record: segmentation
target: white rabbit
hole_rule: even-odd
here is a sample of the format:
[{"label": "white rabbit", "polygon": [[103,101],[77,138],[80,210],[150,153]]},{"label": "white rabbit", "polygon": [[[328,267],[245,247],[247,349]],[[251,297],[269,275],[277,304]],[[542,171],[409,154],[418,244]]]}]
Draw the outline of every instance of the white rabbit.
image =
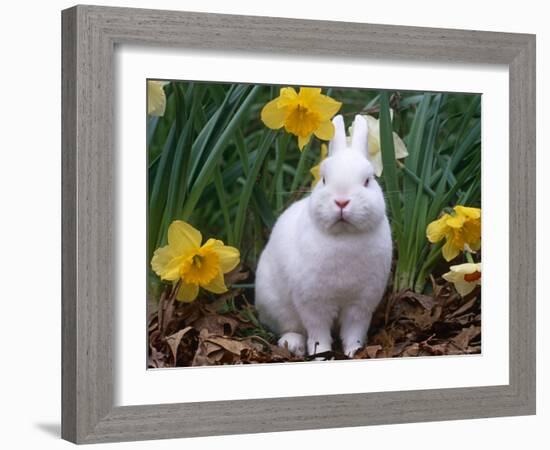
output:
[{"label": "white rabbit", "polygon": [[331,330],[338,325],[344,353],[351,358],[364,344],[374,310],[383,296],[391,269],[392,251],[391,231],[386,214],[383,192],[374,177],[374,170],[367,158],[368,130],[366,119],[359,115],[355,117],[351,142],[347,139],[343,119],[341,115],[334,117],[335,135],[329,146],[329,156],[322,162],[320,170],[321,178],[309,196],[291,205],[277,220],[257,266],[255,299],[261,321],[281,336],[277,344],[298,355],[323,353],[332,349]]}]

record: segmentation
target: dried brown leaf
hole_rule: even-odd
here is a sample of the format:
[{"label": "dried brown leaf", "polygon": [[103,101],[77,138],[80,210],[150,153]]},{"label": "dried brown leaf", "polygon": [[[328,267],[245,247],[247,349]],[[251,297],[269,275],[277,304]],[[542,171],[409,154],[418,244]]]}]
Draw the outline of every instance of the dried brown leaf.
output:
[{"label": "dried brown leaf", "polygon": [[407,291],[404,295],[409,299],[413,300],[417,302],[426,310],[430,311],[437,303],[436,299],[434,297],[413,292],[414,291]]},{"label": "dried brown leaf", "polygon": [[293,355],[290,352],[285,346],[285,348],[274,345],[269,345],[270,352],[276,359],[281,360],[289,360],[293,359]]},{"label": "dried brown leaf", "polygon": [[243,281],[249,278],[249,271],[243,271],[241,267],[238,267],[232,271],[228,273],[224,276],[226,284],[229,286],[238,282]]},{"label": "dried brown leaf", "polygon": [[467,349],[469,344],[472,339],[480,335],[481,331],[481,326],[472,325],[468,328],[465,328],[456,336],[451,339],[451,340],[459,349],[463,350]]},{"label": "dried brown leaf", "polygon": [[420,347],[419,343],[415,342],[405,348],[401,354],[401,356],[419,356],[420,351]]},{"label": "dried brown leaf", "polygon": [[394,339],[393,335],[395,331],[394,329],[383,329],[371,339],[371,343],[375,345],[379,345],[383,348],[393,348],[394,344]]},{"label": "dried brown leaf", "polygon": [[365,351],[366,349],[366,353],[369,358],[376,358],[378,354],[382,349],[382,346],[380,345],[372,345],[370,346],[366,346]]},{"label": "dried brown leaf", "polygon": [[165,356],[166,355],[162,352],[157,350],[154,346],[150,345],[150,352],[148,362],[148,366],[152,368],[161,368],[166,367]]},{"label": "dried brown leaf", "polygon": [[228,338],[221,336],[212,336],[212,335],[207,338],[206,342],[215,344],[227,350],[236,355],[240,355],[241,351],[248,347],[244,342],[233,339]]},{"label": "dried brown leaf", "polygon": [[422,330],[428,330],[432,327],[435,322],[439,320],[442,311],[440,306],[436,306],[431,310],[426,310],[421,313],[417,313],[411,317],[414,321],[417,326]]},{"label": "dried brown leaf", "polygon": [[452,323],[464,326],[463,327],[477,322],[478,323],[481,321],[476,318],[479,317],[472,312],[459,316],[455,316],[448,319],[448,323]]},{"label": "dried brown leaf", "polygon": [[213,314],[206,314],[191,322],[187,322],[192,324],[192,326],[198,329],[207,329],[210,334],[225,336],[233,336],[239,324],[239,321],[232,317],[227,315]]},{"label": "dried brown leaf", "polygon": [[175,367],[177,360],[177,354],[178,348],[182,339],[184,335],[193,329],[193,327],[188,326],[171,335],[166,337],[166,341],[172,353]]},{"label": "dried brown leaf", "polygon": [[452,318],[461,315],[466,312],[470,310],[475,304],[477,299],[476,296],[465,303],[455,311],[453,313],[448,316],[448,318]]}]

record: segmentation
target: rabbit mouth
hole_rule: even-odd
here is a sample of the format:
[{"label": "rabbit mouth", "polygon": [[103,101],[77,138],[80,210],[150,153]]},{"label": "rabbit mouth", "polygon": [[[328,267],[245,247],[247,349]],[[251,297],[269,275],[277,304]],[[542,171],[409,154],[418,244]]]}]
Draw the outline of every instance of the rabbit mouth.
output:
[{"label": "rabbit mouth", "polygon": [[348,213],[345,217],[343,210],[340,210],[340,213],[336,223],[341,223],[341,222],[349,224],[351,224],[349,220],[349,215]]},{"label": "rabbit mouth", "polygon": [[353,223],[349,221],[350,220],[342,215],[339,217],[333,222],[332,227],[343,230],[348,230],[351,228],[356,228],[354,224]]}]

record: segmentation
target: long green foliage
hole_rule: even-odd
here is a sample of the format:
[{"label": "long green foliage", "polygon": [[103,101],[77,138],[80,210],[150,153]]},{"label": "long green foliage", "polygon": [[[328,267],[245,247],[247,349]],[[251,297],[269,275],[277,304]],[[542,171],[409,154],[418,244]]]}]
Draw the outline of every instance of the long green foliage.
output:
[{"label": "long green foliage", "polygon": [[429,223],[437,219],[444,209],[458,204],[480,207],[481,193],[481,144],[480,97],[476,95],[423,94],[413,110],[400,112],[396,121],[403,125],[410,122],[410,128],[396,131],[404,134],[409,154],[402,164],[395,161],[392,137],[394,127],[391,120],[388,93],[383,91],[380,96],[380,130],[383,161],[383,178],[390,200],[389,207],[397,250],[397,258],[394,282],[394,290],[411,289],[421,292],[431,271],[440,258],[440,245],[430,245],[426,238],[426,229]]},{"label": "long green foliage", "polygon": [[[147,127],[148,175],[148,258],[160,246],[165,245],[168,226],[175,219],[186,220],[202,232],[205,238],[216,237],[240,249],[244,264],[253,269],[277,216],[291,203],[307,193],[311,184],[310,168],[319,162],[320,142],[314,139],[300,153],[295,138],[282,131],[275,132],[266,128],[260,120],[260,111],[264,104],[278,95],[278,87],[235,84],[172,82],[165,86],[167,105],[164,117],[149,117]],[[334,89],[328,94],[344,104],[341,111],[349,123],[358,112],[379,113],[384,172],[381,181],[385,190],[397,251],[397,264],[393,289],[423,289],[428,275],[439,259],[439,249],[428,244],[425,237],[425,227],[447,207],[462,204],[480,206],[480,97],[476,95],[413,93],[402,94],[397,105],[387,92],[351,89]],[[404,137],[410,156],[399,162],[394,157],[392,130]]]}]

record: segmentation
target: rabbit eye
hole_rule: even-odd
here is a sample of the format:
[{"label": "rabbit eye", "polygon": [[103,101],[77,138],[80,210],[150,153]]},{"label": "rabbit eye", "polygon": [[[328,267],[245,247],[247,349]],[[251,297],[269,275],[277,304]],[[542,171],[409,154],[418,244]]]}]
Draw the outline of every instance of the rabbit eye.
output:
[{"label": "rabbit eye", "polygon": [[370,177],[366,179],[364,183],[364,186],[367,187],[369,185]]}]

